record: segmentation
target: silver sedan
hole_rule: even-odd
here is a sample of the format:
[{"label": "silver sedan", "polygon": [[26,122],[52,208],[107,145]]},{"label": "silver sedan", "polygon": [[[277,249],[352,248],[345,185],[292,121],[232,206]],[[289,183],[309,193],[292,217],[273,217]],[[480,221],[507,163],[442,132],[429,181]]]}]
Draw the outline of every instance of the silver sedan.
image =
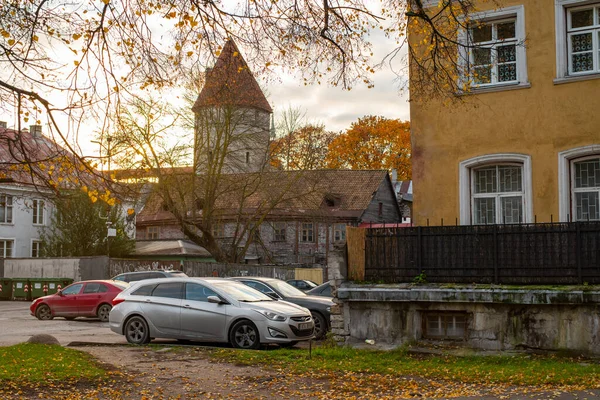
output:
[{"label": "silver sedan", "polygon": [[167,338],[213,342],[228,342],[236,348],[257,349],[262,344],[274,343],[289,347],[300,341],[314,338],[314,322],[309,311],[303,307],[283,301],[276,301],[258,291],[239,282],[217,278],[173,278],[168,280],[162,279],[154,279],[139,281],[115,297],[109,319],[111,330],[126,337],[127,341],[134,344],[144,344],[155,338]]}]

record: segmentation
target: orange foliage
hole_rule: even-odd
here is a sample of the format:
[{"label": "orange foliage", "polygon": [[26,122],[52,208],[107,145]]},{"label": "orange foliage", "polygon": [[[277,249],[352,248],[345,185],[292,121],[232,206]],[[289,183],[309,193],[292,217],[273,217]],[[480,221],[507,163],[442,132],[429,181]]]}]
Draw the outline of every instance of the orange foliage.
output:
[{"label": "orange foliage", "polygon": [[397,169],[399,180],[411,179],[411,161],[410,122],[396,119],[389,119],[379,116],[365,116],[352,124],[346,132],[339,135],[330,143],[325,161],[327,168],[362,169]]},{"label": "orange foliage", "polygon": [[274,140],[271,144],[271,165],[278,168],[290,170],[304,170],[321,169],[325,167],[325,162],[324,162],[329,145],[334,138],[334,134],[325,130],[324,126],[320,125],[306,125],[289,134]]}]

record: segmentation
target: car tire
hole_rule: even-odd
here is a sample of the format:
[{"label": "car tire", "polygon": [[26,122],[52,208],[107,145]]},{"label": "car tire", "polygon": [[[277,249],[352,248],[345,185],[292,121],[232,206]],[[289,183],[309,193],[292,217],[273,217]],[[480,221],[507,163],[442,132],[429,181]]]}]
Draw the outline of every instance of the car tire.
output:
[{"label": "car tire", "polygon": [[149,332],[149,328],[147,323],[143,317],[137,316],[133,316],[125,323],[124,334],[128,342],[132,344],[140,345],[147,344],[150,340]]},{"label": "car tire", "polygon": [[323,315],[317,312],[312,311],[311,314],[314,321],[314,329],[315,339],[319,340],[325,337],[327,330],[327,322],[324,316]]},{"label": "car tire", "polygon": [[257,328],[250,320],[240,320],[234,324],[230,331],[229,340],[230,338],[230,343],[233,347],[243,349],[258,349],[260,346],[260,336]]},{"label": "car tire", "polygon": [[74,319],[77,317],[65,317],[64,316],[65,320],[70,321],[76,320]]},{"label": "car tire", "polygon": [[35,314],[36,318],[40,320],[51,320],[54,318],[52,314],[51,310],[49,306],[45,304],[42,304],[37,307]]},{"label": "car tire", "polygon": [[112,308],[112,306],[108,304],[104,303],[99,306],[96,313],[101,322],[107,322],[109,319],[109,315]]}]

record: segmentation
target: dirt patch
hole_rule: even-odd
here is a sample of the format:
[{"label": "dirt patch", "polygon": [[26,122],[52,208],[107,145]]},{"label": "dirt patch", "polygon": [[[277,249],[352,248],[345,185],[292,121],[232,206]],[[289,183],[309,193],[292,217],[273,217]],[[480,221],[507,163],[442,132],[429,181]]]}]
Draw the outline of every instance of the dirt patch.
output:
[{"label": "dirt patch", "polygon": [[287,377],[283,378],[279,372],[255,366],[243,366],[213,361],[202,347],[174,346],[144,348],[125,346],[108,346],[106,347],[79,347],[79,349],[90,353],[101,362],[109,364],[124,373],[122,378],[130,384],[120,394],[122,399],[179,399],[202,398],[229,399],[267,399],[282,398],[295,399],[318,398],[312,396],[314,383],[301,378],[291,383]]}]

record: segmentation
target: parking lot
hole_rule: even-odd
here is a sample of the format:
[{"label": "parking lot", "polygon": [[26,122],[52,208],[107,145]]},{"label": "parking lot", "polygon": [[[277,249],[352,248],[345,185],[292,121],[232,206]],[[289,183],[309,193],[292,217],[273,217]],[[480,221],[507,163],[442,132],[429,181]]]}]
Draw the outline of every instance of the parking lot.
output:
[{"label": "parking lot", "polygon": [[27,301],[0,301],[0,346],[7,346],[17,344],[28,340],[32,335],[44,333],[54,336],[63,346],[75,342],[106,344],[127,344],[125,337],[110,331],[108,322],[103,323],[96,319],[79,318],[69,322],[63,318],[57,318],[47,321],[41,321],[30,314],[29,307],[31,303]]}]

